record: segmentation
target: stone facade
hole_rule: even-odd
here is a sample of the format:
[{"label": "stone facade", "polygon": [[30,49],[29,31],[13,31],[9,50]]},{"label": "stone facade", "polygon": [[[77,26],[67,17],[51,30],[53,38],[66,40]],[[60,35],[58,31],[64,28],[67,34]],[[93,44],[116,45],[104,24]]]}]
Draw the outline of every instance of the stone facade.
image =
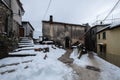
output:
[{"label": "stone facade", "polygon": [[18,0],[1,0],[3,1],[0,0],[0,33],[5,33],[3,32],[7,33],[7,37],[8,36],[16,38],[19,38],[19,27],[22,26],[22,15],[24,14],[24,10],[20,1]]},{"label": "stone facade", "polygon": [[12,29],[12,11],[8,8],[10,7],[7,7],[1,0],[0,3],[0,33],[4,33],[5,32],[9,37],[10,35],[10,33]]},{"label": "stone facade", "polygon": [[13,15],[13,26],[12,31],[14,34],[14,36],[18,41],[19,37],[19,29],[22,25],[22,17],[24,13],[24,8],[23,10],[22,3],[21,4],[20,0],[11,0],[11,8]]},{"label": "stone facade", "polygon": [[24,37],[29,37],[33,38],[33,34],[34,30],[33,26],[29,23],[31,22],[26,21],[24,21],[22,22],[22,26],[24,29]]},{"label": "stone facade", "polygon": [[0,1],[0,58],[2,58],[8,55],[8,53],[11,49],[10,48],[11,43],[10,45],[11,42],[12,41],[7,38],[10,37],[11,34],[10,34],[12,27],[12,12],[9,8],[4,2]]},{"label": "stone facade", "polygon": [[[23,15],[21,11],[22,11],[24,12],[23,7],[22,9],[22,5],[19,0],[0,0],[0,58],[2,58],[8,55],[8,52],[11,51],[17,47],[17,43],[19,36],[19,28],[21,24],[19,23],[22,19],[22,15]],[[16,15],[13,14],[16,13],[21,13],[17,15],[21,18],[17,19],[16,16]],[[17,5],[19,8],[18,8],[14,5]],[[13,9],[16,8],[18,9]],[[21,10],[20,12],[19,9]]]},{"label": "stone facade", "polygon": [[68,48],[72,45],[77,42],[84,44],[84,35],[87,28],[86,26],[74,24],[65,23],[59,22],[54,22],[51,18],[50,21],[42,21],[42,27],[44,28],[42,28],[44,40],[46,38],[48,40],[52,40],[58,43],[64,47],[65,48],[67,48],[68,46]]}]

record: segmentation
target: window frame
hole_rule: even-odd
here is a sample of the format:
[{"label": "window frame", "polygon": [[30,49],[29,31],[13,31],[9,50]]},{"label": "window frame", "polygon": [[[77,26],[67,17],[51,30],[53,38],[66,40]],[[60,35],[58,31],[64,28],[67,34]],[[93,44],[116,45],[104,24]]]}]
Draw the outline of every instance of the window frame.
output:
[{"label": "window frame", "polygon": [[103,39],[105,40],[106,38],[106,32],[103,32],[102,35],[103,35],[102,38]]},{"label": "window frame", "polygon": [[98,35],[98,39],[100,39],[100,32]]}]

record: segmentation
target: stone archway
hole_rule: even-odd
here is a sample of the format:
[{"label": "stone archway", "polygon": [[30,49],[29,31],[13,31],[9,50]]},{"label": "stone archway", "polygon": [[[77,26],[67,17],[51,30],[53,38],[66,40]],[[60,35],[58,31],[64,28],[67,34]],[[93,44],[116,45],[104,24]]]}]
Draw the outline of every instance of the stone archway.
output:
[{"label": "stone archway", "polygon": [[69,37],[65,37],[65,48],[69,48],[70,46],[70,38]]}]

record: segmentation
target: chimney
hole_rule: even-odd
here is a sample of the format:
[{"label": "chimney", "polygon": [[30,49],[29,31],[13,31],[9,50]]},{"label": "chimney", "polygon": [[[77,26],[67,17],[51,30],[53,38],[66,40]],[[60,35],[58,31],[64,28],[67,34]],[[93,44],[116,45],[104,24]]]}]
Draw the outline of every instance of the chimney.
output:
[{"label": "chimney", "polygon": [[53,21],[53,17],[54,16],[50,15],[50,23],[54,22]]}]

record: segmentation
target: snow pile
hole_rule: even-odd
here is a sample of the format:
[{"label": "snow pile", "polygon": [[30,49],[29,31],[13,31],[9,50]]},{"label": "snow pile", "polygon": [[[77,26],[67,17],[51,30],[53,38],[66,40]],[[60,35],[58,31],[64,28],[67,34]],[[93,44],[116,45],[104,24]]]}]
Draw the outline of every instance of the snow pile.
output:
[{"label": "snow pile", "polygon": [[[4,69],[9,69],[13,68],[17,70],[16,71],[11,73],[7,73],[2,75],[0,74],[0,80],[9,80],[7,79],[12,80],[74,80],[72,76],[73,75],[72,72],[73,72],[72,69],[67,67],[66,65],[56,59],[59,57],[66,52],[65,51],[65,50],[57,48],[55,49],[51,48],[51,46],[46,45],[42,46],[44,45],[38,45],[34,47],[43,47],[48,46],[50,48],[50,52],[45,53],[41,52],[36,52],[32,51],[36,54],[37,54],[36,56],[32,57],[16,58],[8,58],[1,60],[0,59],[0,63],[2,63],[3,65],[4,62],[9,60],[9,62],[5,64],[19,62],[20,64],[15,66],[5,67]],[[24,63],[23,65],[22,61],[26,60],[30,60],[31,58],[33,61],[28,63]],[[47,58],[45,59],[43,59],[46,54],[47,54]],[[0,68],[0,73],[1,72],[1,70],[4,68]],[[21,51],[21,53],[24,53],[24,51]],[[28,68],[25,69],[26,65]],[[30,51],[29,51],[30,53],[32,52]]]},{"label": "snow pile", "polygon": [[92,59],[88,57],[88,54],[82,55],[80,59],[77,58],[77,56],[78,56],[76,52],[78,51],[74,50],[70,57],[74,59],[74,62],[73,63],[78,65],[79,66],[83,68],[86,68],[86,66],[89,66],[87,65],[92,66],[99,68],[101,70],[100,75],[98,80],[120,80],[120,74],[119,76],[120,72],[120,68],[104,60],[100,58],[96,55],[95,54],[93,59]]}]

